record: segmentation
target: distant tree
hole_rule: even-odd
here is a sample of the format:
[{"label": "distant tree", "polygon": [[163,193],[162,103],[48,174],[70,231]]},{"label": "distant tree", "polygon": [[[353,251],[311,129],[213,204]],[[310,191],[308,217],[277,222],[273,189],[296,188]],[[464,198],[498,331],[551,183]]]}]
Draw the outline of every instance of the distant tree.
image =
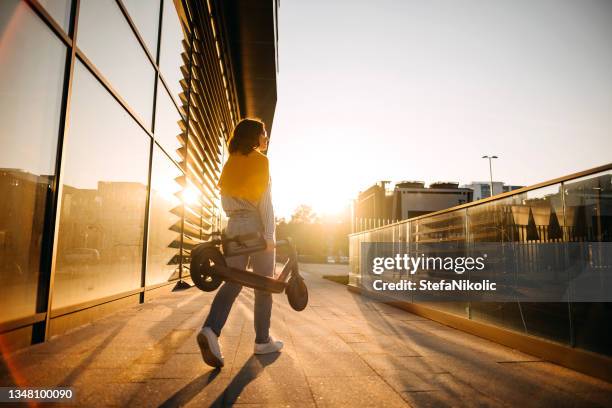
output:
[{"label": "distant tree", "polygon": [[348,234],[350,231],[350,220],[346,214],[339,215],[339,216],[320,218],[309,205],[300,205],[295,210],[289,222],[284,219],[278,220],[276,232],[277,239],[283,239],[290,236],[294,241],[300,255],[309,259],[315,262],[324,262],[329,255],[335,256],[348,254]]},{"label": "distant tree", "polygon": [[298,206],[292,215],[290,223],[297,224],[312,224],[316,222],[318,218],[317,215],[310,206],[302,204],[303,205]]}]

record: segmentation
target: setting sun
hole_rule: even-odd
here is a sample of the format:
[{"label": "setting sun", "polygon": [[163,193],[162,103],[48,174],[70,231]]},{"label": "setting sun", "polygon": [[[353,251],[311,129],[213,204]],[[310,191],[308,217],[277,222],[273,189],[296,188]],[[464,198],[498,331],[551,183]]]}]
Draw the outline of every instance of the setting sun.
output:
[{"label": "setting sun", "polygon": [[189,184],[188,184],[182,193],[182,198],[185,204],[193,205],[199,202],[201,194],[198,190],[198,189],[193,186]]}]

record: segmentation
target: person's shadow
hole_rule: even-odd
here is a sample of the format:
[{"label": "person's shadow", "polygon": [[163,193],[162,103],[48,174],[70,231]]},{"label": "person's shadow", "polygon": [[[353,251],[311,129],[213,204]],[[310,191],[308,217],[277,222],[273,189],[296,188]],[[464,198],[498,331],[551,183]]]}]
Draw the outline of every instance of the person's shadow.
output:
[{"label": "person's shadow", "polygon": [[[280,353],[273,353],[264,355],[254,355],[249,358],[227,386],[209,406],[216,407],[230,406],[234,404],[246,386],[258,376],[267,366],[271,364],[279,358]],[[217,377],[221,370],[215,369],[204,374],[196,378],[165,401],[159,406],[165,408],[181,406],[186,404],[201,392]]]}]

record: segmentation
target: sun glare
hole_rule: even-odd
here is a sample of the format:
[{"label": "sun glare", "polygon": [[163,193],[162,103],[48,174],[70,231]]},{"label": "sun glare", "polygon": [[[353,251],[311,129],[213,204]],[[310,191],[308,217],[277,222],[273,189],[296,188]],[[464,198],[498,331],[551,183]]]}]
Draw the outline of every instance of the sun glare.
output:
[{"label": "sun glare", "polygon": [[193,205],[198,203],[201,195],[198,189],[191,185],[189,185],[183,190],[182,194],[182,198],[184,203],[189,205]]}]

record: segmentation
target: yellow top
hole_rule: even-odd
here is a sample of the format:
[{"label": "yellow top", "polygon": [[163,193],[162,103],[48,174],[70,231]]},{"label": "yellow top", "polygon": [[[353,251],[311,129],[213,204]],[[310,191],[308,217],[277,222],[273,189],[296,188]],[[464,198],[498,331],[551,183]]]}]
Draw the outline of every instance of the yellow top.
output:
[{"label": "yellow top", "polygon": [[240,153],[230,154],[229,158],[223,168],[218,184],[222,195],[236,197],[246,199],[256,205],[267,187],[269,180],[269,167],[268,158],[257,150],[254,150],[246,156]]}]

